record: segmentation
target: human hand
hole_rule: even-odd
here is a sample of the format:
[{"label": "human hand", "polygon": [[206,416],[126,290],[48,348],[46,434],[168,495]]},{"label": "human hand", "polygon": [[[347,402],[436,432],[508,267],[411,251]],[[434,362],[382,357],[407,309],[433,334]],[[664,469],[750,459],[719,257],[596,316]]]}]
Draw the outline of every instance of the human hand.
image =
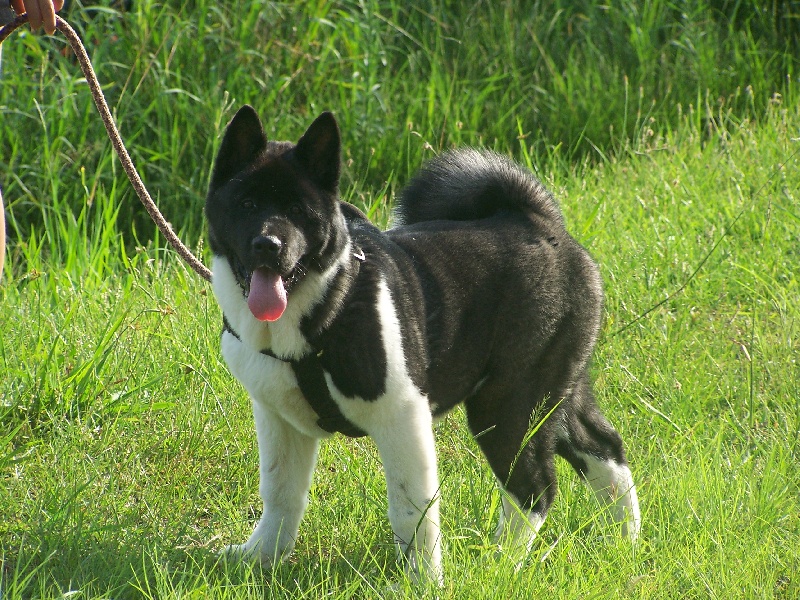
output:
[{"label": "human hand", "polygon": [[55,13],[63,7],[64,0],[11,0],[11,4],[17,14],[27,13],[30,26],[35,31],[42,25],[46,33],[51,34],[56,30]]}]

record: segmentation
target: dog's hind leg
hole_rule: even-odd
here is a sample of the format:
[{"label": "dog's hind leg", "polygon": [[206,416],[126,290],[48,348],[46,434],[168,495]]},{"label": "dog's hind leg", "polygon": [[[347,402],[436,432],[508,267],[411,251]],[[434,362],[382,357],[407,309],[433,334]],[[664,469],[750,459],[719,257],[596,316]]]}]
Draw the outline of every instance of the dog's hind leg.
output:
[{"label": "dog's hind leg", "polygon": [[530,411],[527,389],[522,391],[519,398],[510,397],[498,401],[487,385],[480,393],[466,402],[468,423],[477,442],[488,461],[500,485],[502,496],[502,510],[494,540],[515,559],[522,559],[530,549],[537,532],[543,524],[556,492],[556,480],[551,429],[545,422],[533,433]]},{"label": "dog's hind leg", "polygon": [[608,511],[614,522],[621,524],[623,534],[634,540],[638,537],[641,525],[641,520],[636,489],[626,458],[621,437],[596,406],[588,379],[584,376],[575,389],[568,409],[564,412],[562,422],[558,430],[557,453],[566,459],[591,488],[600,502]]},{"label": "dog's hind leg", "polygon": [[252,400],[257,436],[260,467],[260,481],[259,490],[263,505],[263,513],[248,541],[241,545],[227,547],[226,552],[230,555],[259,560],[264,564],[271,564],[287,557],[293,550],[300,523],[308,502],[308,495],[318,450],[318,440],[301,433],[272,410],[257,400]]}]

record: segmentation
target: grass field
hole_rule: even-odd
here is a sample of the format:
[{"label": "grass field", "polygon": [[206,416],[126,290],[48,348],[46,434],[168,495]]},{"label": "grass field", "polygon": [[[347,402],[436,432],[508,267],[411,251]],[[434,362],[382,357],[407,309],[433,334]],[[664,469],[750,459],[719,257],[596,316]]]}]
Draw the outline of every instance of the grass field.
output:
[{"label": "grass field", "polygon": [[[202,201],[219,133],[238,105],[249,101],[263,114],[270,137],[295,139],[319,110],[334,109],[343,129],[346,161],[342,193],[385,225],[393,195],[424,158],[455,144],[484,144],[528,164],[559,198],[570,230],[600,263],[606,289],[606,320],[593,366],[599,403],[625,439],[642,506],[642,540],[633,548],[603,523],[591,493],[559,462],[560,493],[524,568],[494,553],[490,542],[501,498],[458,409],[438,425],[446,583],[438,598],[799,598],[800,590],[800,112],[796,90],[797,49],[779,10],[724,13],[741,2],[652,2],[641,12],[635,2],[428,2],[413,9],[395,2],[211,3],[135,2],[131,13],[73,8],[67,18],[83,30],[123,133],[151,191],[186,242],[202,251]],[[306,518],[292,559],[270,570],[219,562],[216,551],[246,538],[259,514],[255,437],[247,398],[221,362],[218,345],[221,316],[207,285],[164,248],[124,179],[75,65],[61,54],[63,39],[17,33],[5,44],[0,82],[0,179],[7,204],[9,255],[0,289],[0,594],[1,598],[385,598],[409,596],[395,565],[380,461],[372,442],[335,437],[323,444]]]}]

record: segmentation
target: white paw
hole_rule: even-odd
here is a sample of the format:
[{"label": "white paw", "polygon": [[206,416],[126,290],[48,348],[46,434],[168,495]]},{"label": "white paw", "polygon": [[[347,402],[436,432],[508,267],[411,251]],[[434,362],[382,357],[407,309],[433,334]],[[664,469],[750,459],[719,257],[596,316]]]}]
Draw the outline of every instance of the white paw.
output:
[{"label": "white paw", "polygon": [[284,552],[277,551],[273,552],[264,552],[261,544],[248,544],[232,545],[227,546],[220,551],[219,555],[226,560],[236,562],[259,564],[265,567],[269,567],[286,559],[292,550],[290,549]]},{"label": "white paw", "polygon": [[263,562],[261,555],[257,548],[249,547],[244,544],[239,544],[237,545],[229,545],[223,548],[219,553],[220,556],[226,560],[241,562],[249,562],[253,563],[258,562]]},{"label": "white paw", "polygon": [[403,569],[406,576],[413,587],[421,587],[432,586],[435,588],[440,588],[444,586],[444,577],[441,562],[441,558],[437,555],[436,559],[426,560],[412,551],[408,556],[398,548],[398,563]]}]

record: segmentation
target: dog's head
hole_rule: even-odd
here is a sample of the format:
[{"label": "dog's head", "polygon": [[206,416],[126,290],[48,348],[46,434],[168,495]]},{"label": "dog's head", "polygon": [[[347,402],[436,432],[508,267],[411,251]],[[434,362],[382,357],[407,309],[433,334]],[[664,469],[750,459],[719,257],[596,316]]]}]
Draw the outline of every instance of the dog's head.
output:
[{"label": "dog's head", "polygon": [[297,143],[268,141],[256,112],[249,106],[243,106],[227,127],[215,163],[205,207],[209,230],[209,244],[214,254],[227,260],[254,315],[260,320],[274,321],[283,313],[289,295],[311,270],[323,272],[341,252],[346,241],[343,217],[338,202],[338,184],[340,168],[340,133],[333,115],[327,111],[317,118]]}]

